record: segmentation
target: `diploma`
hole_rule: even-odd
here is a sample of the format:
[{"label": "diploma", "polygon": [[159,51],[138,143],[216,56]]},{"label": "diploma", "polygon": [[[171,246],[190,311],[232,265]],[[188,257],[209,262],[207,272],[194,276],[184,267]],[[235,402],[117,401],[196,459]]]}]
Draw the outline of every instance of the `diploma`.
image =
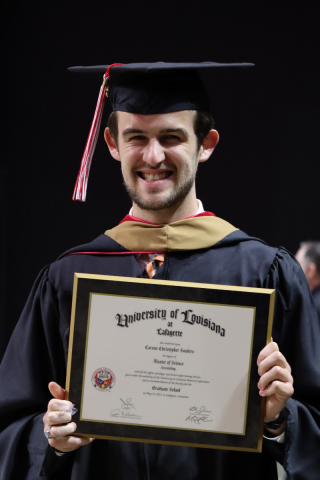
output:
[{"label": "diploma", "polygon": [[103,438],[173,444],[261,451],[262,421],[262,402],[256,386],[258,381],[256,361],[257,355],[271,334],[274,290],[219,286],[92,275],[76,274],[75,281],[66,389],[72,401],[79,406],[77,434]]}]

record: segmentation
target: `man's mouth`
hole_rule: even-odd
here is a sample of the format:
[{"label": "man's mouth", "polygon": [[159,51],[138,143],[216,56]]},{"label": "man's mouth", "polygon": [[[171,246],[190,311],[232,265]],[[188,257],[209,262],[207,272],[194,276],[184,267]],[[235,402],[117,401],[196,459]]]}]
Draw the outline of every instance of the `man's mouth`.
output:
[{"label": "man's mouth", "polygon": [[159,173],[148,173],[139,171],[138,174],[141,178],[145,180],[150,182],[154,181],[163,180],[169,177],[174,172],[170,171],[167,171]]}]

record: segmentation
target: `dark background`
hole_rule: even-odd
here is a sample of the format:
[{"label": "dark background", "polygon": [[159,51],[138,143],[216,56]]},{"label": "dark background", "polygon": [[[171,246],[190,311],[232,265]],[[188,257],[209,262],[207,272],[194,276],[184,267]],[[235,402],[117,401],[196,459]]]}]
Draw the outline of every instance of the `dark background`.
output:
[{"label": "dark background", "polygon": [[[205,208],[252,235],[262,238],[271,245],[283,245],[294,253],[302,239],[320,239],[319,208],[319,161],[320,97],[319,93],[320,1],[312,1],[225,1],[112,1],[7,1],[1,6],[2,122],[1,133],[0,200],[1,225],[0,250],[1,323],[0,356],[19,316],[38,271],[68,248],[91,240],[119,222],[129,210],[130,204],[122,186],[120,167],[110,156],[100,135],[91,171],[86,204],[71,202],[71,196],[94,111],[101,82],[99,75],[75,75],[67,72],[67,66],[152,61],[191,61],[252,62],[257,65],[251,69],[209,73],[205,80],[210,92],[212,111],[221,140],[211,160],[200,166],[196,188]],[[107,105],[103,123],[105,124],[110,109]]]}]

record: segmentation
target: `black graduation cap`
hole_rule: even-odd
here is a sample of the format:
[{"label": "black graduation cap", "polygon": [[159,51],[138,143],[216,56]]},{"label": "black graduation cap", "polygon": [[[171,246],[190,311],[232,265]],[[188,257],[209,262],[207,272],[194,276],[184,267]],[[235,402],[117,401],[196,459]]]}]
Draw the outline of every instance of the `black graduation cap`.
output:
[{"label": "black graduation cap", "polygon": [[92,124],[82,160],[73,196],[73,200],[85,201],[89,173],[92,159],[99,133],[105,98],[109,96],[113,110],[146,115],[165,113],[184,110],[192,110],[209,111],[209,100],[204,86],[199,75],[199,71],[215,68],[251,67],[253,63],[219,63],[213,62],[191,63],[173,63],[157,62],[155,63],[138,63],[105,65],[86,67],[71,67],[68,71],[83,73],[104,73],[103,80]]}]

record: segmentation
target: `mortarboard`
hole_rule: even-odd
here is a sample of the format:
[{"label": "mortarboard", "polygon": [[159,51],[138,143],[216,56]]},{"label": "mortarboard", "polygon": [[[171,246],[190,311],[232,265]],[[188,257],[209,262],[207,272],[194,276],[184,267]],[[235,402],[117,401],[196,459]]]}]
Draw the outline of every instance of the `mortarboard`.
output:
[{"label": "mortarboard", "polygon": [[73,200],[85,201],[89,172],[99,133],[106,96],[109,97],[113,110],[146,115],[167,113],[175,111],[188,110],[197,110],[209,112],[209,100],[204,86],[199,75],[199,71],[215,68],[251,67],[253,63],[219,63],[213,62],[191,63],[173,63],[157,62],[155,63],[140,63],[103,65],[87,67],[70,67],[69,71],[79,73],[103,73],[103,82],[101,87],[93,120],[86,145],[73,195]]}]

